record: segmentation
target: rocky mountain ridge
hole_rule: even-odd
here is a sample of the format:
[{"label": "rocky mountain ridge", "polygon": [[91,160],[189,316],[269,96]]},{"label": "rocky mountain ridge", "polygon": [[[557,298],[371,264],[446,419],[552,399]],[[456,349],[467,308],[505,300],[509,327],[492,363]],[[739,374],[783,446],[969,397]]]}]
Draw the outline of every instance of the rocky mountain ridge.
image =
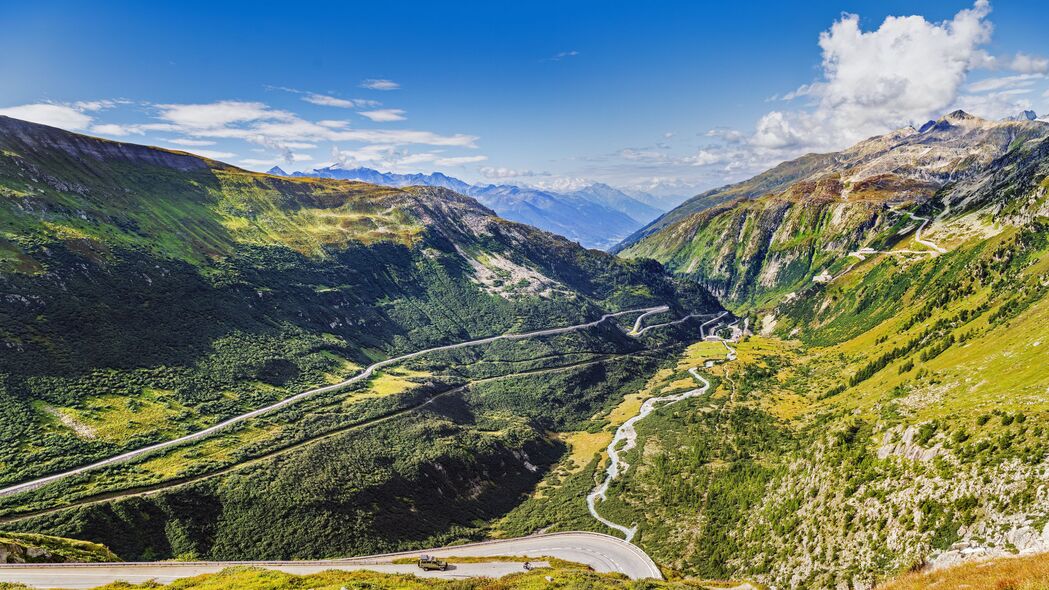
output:
[{"label": "rocky mountain ridge", "polygon": [[355,180],[384,186],[403,187],[420,185],[442,187],[476,198],[504,218],[535,226],[573,239],[585,246],[606,249],[642,225],[660,214],[659,210],[615,188],[599,183],[568,192],[558,192],[508,184],[473,185],[439,172],[406,174],[384,173],[371,168],[359,167],[349,169],[334,165],[306,172],[294,172],[293,177],[331,178]]}]

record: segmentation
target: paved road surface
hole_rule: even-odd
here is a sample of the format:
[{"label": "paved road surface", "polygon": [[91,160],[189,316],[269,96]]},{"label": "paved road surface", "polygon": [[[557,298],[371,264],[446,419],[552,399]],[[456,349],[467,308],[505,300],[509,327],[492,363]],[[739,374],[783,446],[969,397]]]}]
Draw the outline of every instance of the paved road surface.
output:
[{"label": "paved road surface", "polygon": [[662,306],[642,314],[637,317],[630,334],[634,335],[638,334],[645,318],[651,315],[663,313],[670,310],[669,306]]},{"label": "paved road surface", "polygon": [[209,436],[238,423],[269,413],[315,395],[336,391],[358,382],[369,379],[377,370],[430,353],[483,345],[502,340],[518,340],[555,335],[592,328],[611,318],[637,313],[647,313],[664,309],[664,305],[609,313],[594,321],[576,325],[517,334],[508,334],[425,349],[374,363],[356,375],[342,382],[301,392],[275,403],[229,419],[191,434],[120,454],[92,464],[0,489],[0,497],[32,490],[49,483],[111,465],[124,462],[156,451],[180,445]]},{"label": "paved road surface", "polygon": [[624,574],[632,579],[651,578],[663,579],[659,569],[644,552],[635,546],[614,537],[596,533],[572,532],[541,535],[420,551],[333,560],[286,562],[235,562],[76,564],[46,564],[0,565],[0,581],[22,583],[33,587],[90,588],[121,580],[136,583],[154,580],[165,584],[179,578],[217,572],[230,566],[247,565],[302,575],[333,569],[344,570],[367,570],[388,573],[410,573],[425,577],[456,578],[479,576],[497,577],[524,570],[521,563],[495,562],[458,564],[444,572],[423,572],[414,565],[389,563],[398,558],[425,554],[440,557],[464,556],[485,557],[510,555],[539,558],[554,557],[588,565],[598,572],[615,572]]}]

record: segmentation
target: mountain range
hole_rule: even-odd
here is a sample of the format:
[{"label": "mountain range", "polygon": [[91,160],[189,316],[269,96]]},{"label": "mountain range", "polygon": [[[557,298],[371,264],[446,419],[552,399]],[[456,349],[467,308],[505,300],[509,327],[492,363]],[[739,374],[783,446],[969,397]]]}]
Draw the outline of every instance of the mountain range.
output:
[{"label": "mountain range", "polygon": [[1015,155],[1019,149],[1037,146],[1049,133],[1049,123],[1037,120],[1031,112],[1000,121],[982,119],[958,110],[917,128],[909,126],[861,142],[841,152],[808,155],[781,164],[753,178],[695,196],[646,226],[612,249],[627,257],[647,257],[659,260],[673,270],[694,276],[728,301],[742,303],[789,292],[811,280],[853,250],[873,243],[877,233],[890,224],[907,225],[898,211],[916,206],[938,216],[946,210],[984,208],[989,218],[1001,217],[992,207],[1004,207],[1001,196],[988,193],[984,187],[990,173],[1004,174],[1002,158]]},{"label": "mountain range", "polygon": [[[407,174],[383,173],[373,169],[361,167],[348,169],[333,165],[306,172],[294,172],[291,177],[331,178],[360,181],[378,185],[398,187],[415,186],[432,186],[445,188],[475,198],[504,218],[527,224],[568,237],[586,247],[604,249],[611,247],[663,212],[609,185],[597,183],[569,192],[556,192],[512,185],[474,185],[438,172],[427,174]],[[272,174],[287,175],[278,166],[268,171]]]},{"label": "mountain range", "polygon": [[[501,207],[582,207],[571,194],[536,195],[518,187],[476,187],[440,174],[398,177],[363,169],[352,179],[260,174],[182,152],[108,141],[0,116],[0,489],[209,428],[235,416],[250,417],[208,437],[0,496],[0,521],[21,553],[29,540],[65,550],[76,543],[34,533],[104,544],[123,559],[280,559],[333,557],[419,549],[470,540],[574,529],[625,535],[687,587],[710,586],[698,580],[745,580],[790,589],[871,588],[893,577],[973,560],[1049,552],[1049,124],[1030,114],[993,122],[957,110],[922,125],[904,127],[833,153],[803,155],[745,181],[697,195],[635,233],[612,255],[495,214]],[[617,191],[591,187],[587,197],[628,218]],[[367,366],[402,355],[408,358],[347,384]],[[481,339],[483,346],[414,352]],[[294,400],[260,416],[251,411]]]},{"label": "mountain range", "polygon": [[[181,446],[51,483],[24,493],[0,495],[0,519],[5,529],[96,540],[126,559],[203,558],[258,559],[376,553],[476,537],[523,499],[564,453],[565,444],[549,433],[579,428],[611,406],[663,361],[604,315],[666,305],[677,315],[719,312],[720,304],[695,283],[673,279],[657,263],[622,260],[526,225],[504,220],[471,197],[432,185],[397,188],[352,181],[259,174],[186,153],[95,138],[0,116],[0,410],[0,485],[24,482],[197,431],[313,388],[346,381],[380,359],[492,336],[582,325],[581,329],[459,350],[436,351]],[[689,334],[673,327],[658,334],[658,346],[679,350]]]}]

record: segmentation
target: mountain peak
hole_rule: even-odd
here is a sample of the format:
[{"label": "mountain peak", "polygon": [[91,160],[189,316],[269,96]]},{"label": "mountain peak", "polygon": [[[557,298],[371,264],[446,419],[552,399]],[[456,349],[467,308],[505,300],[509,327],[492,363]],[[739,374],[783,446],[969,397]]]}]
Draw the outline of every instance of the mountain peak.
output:
[{"label": "mountain peak", "polygon": [[1034,121],[1038,119],[1038,116],[1036,112],[1032,110],[1024,110],[1017,114],[1012,116],[1006,117],[1002,120],[1007,121]]},{"label": "mountain peak", "polygon": [[268,170],[267,174],[278,176],[289,176],[283,169],[278,166],[274,166]]},{"label": "mountain peak", "polygon": [[974,120],[979,118],[959,109],[952,112],[946,115],[943,119],[959,121],[968,120]]}]

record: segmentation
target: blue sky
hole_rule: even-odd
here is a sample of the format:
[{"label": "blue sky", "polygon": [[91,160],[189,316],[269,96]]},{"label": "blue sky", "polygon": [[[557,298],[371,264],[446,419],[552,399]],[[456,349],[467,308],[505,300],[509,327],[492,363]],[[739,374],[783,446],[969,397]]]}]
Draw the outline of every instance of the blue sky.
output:
[{"label": "blue sky", "polygon": [[1026,108],[1049,112],[1048,12],[1037,2],[871,2],[629,3],[625,2],[277,3],[11,2],[1,3],[0,112],[111,138],[192,151],[254,169],[308,169],[336,162],[404,172],[441,170],[470,180],[564,187],[594,181],[682,196],[747,176],[800,153],[838,149],[862,138],[961,107],[986,117],[1002,117]]}]

